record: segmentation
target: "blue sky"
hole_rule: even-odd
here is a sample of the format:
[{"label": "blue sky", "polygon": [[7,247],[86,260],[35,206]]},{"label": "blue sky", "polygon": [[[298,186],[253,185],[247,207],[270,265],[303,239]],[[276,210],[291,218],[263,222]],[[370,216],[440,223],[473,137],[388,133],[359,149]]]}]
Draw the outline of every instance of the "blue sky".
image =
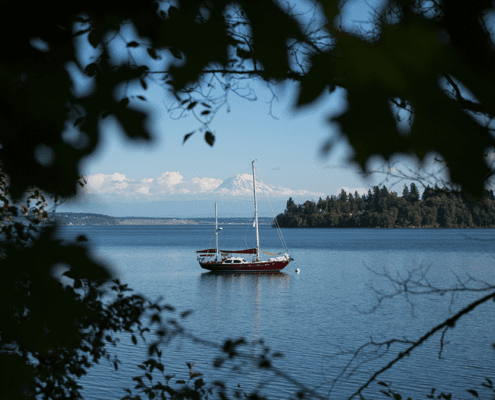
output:
[{"label": "blue sky", "polygon": [[334,100],[322,99],[317,106],[294,113],[292,105],[294,89],[286,89],[287,95],[273,105],[273,116],[269,116],[269,107],[266,101],[270,95],[260,87],[256,89],[259,100],[252,102],[232,97],[230,114],[223,109],[216,116],[211,126],[217,140],[212,148],[204,140],[200,132],[196,133],[183,145],[183,136],[199,126],[193,116],[176,121],[172,119],[157,101],[154,121],[151,125],[156,141],[152,144],[127,142],[115,123],[106,124],[103,130],[103,143],[94,155],[84,163],[84,175],[121,173],[132,179],[154,178],[165,171],[179,171],[186,179],[210,177],[224,180],[239,173],[250,173],[252,159],[256,159],[258,168],[264,180],[273,185],[289,187],[298,190],[304,189],[333,194],[340,186],[361,187],[366,184],[356,173],[354,168],[344,165],[343,158],[347,149],[345,145],[340,146],[327,157],[320,157],[321,146],[330,135],[335,135],[335,129],[327,123],[328,115],[343,108],[344,100],[340,94],[333,94]]},{"label": "blue sky", "polygon": [[[345,91],[338,90],[332,94],[323,95],[312,106],[296,110],[294,106],[297,92],[297,84],[288,84],[271,87],[278,99],[269,104],[273,94],[262,82],[252,80],[249,84],[257,97],[257,101],[248,101],[233,94],[229,95],[229,105],[220,109],[210,126],[216,138],[214,146],[210,147],[205,141],[201,132],[197,132],[183,145],[183,136],[201,126],[192,113],[184,118],[176,119],[177,114],[166,112],[171,105],[171,96],[166,94],[162,87],[149,81],[147,91],[137,87],[132,94],[147,96],[147,108],[150,114],[149,125],[155,139],[152,144],[127,142],[118,125],[108,116],[101,127],[103,140],[96,152],[84,161],[82,173],[91,180],[93,198],[100,202],[121,201],[126,191],[126,182],[144,192],[149,182],[165,178],[188,183],[190,187],[192,182],[217,184],[238,174],[251,173],[251,160],[256,159],[258,169],[263,180],[270,185],[308,193],[306,197],[317,200],[319,195],[337,195],[343,186],[353,192],[357,189],[363,191],[383,181],[383,175],[373,176],[366,179],[358,173],[357,167],[346,164],[345,159],[351,150],[344,137],[328,156],[321,156],[321,149],[324,142],[330,138],[339,135],[339,127],[329,123],[329,118],[342,112],[346,108]],[[357,0],[349,2],[343,16],[347,21],[366,20],[370,8],[366,1]],[[386,184],[389,188],[401,192],[404,181],[396,185]],[[97,178],[113,187],[106,192],[103,184],[95,184]],[[194,199],[197,192],[190,190],[190,200]],[[375,162],[372,167],[378,168],[381,163]],[[147,201],[144,195],[139,201]],[[407,164],[400,164],[401,169]],[[370,4],[380,4],[376,1]]]}]

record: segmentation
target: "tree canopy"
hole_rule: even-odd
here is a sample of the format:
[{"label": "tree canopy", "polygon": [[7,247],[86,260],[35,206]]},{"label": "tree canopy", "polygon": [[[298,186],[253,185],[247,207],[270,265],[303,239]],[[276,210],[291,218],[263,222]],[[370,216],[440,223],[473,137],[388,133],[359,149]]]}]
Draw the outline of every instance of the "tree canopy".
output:
[{"label": "tree canopy", "polygon": [[420,199],[419,192],[415,184],[411,183],[410,188],[405,185],[402,196],[398,196],[395,192],[389,192],[386,186],[380,188],[376,186],[366,195],[347,195],[343,189],[338,196],[329,196],[325,199],[319,199],[317,203],[308,200],[304,204],[298,205],[289,200],[285,212],[276,217],[278,226],[292,228],[349,228],[353,227],[364,228],[406,228],[410,227],[419,228],[495,228],[495,197],[492,190],[486,191],[483,199],[477,202],[469,201],[455,192],[436,186],[432,188],[427,185]]},{"label": "tree canopy", "polygon": [[[340,14],[346,2],[316,0],[305,7],[289,1],[260,1],[194,0],[174,2],[145,0],[140,2],[127,0],[102,2],[75,1],[61,7],[55,2],[34,4],[28,8],[17,2],[6,2],[4,15],[11,23],[2,24],[3,35],[10,38],[4,48],[2,80],[4,89],[2,121],[1,160],[12,181],[12,194],[18,196],[31,185],[63,194],[72,193],[81,159],[95,150],[100,138],[98,129],[101,119],[113,114],[131,139],[151,140],[145,124],[146,112],[139,108],[147,96],[134,96],[130,88],[136,84],[146,89],[151,81],[159,82],[165,90],[177,95],[177,106],[197,115],[206,141],[213,145],[215,137],[208,127],[211,119],[223,104],[227,93],[238,91],[240,83],[247,78],[257,78],[272,82],[287,80],[299,82],[298,106],[314,102],[321,93],[338,87],[346,89],[348,109],[334,120],[355,151],[350,160],[365,169],[371,156],[380,155],[388,160],[397,153],[413,153],[421,160],[434,151],[448,164],[451,179],[467,192],[482,195],[485,180],[493,173],[486,153],[493,147],[491,123],[495,107],[493,95],[495,52],[489,27],[492,2],[389,0],[376,9],[366,28],[350,27]],[[134,40],[126,40],[121,32],[131,23],[139,36]],[[68,140],[66,133],[72,127],[77,127],[75,136]],[[324,147],[328,151],[334,143],[329,141]],[[410,121],[404,129],[403,119]]]}]

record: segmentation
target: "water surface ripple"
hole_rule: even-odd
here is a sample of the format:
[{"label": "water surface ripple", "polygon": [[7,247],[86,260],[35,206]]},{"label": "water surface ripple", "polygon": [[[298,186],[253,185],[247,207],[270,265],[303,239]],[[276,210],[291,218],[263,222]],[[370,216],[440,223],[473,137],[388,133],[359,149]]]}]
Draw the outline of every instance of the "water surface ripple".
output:
[{"label": "water surface ripple", "polygon": [[[375,273],[386,271],[402,275],[421,266],[429,268],[428,276],[432,284],[447,287],[468,274],[478,280],[495,283],[494,256],[495,230],[349,229],[284,229],[284,237],[295,261],[279,274],[212,274],[201,269],[195,258],[195,250],[214,246],[213,228],[209,226],[75,226],[63,228],[62,237],[68,240],[85,233],[95,248],[95,255],[111,262],[121,279],[137,291],[153,299],[161,297],[181,311],[194,310],[184,323],[188,331],[203,339],[218,343],[227,338],[245,337],[249,341],[263,339],[270,348],[285,355],[275,363],[278,368],[328,398],[342,399],[351,394],[372,372],[386,363],[391,357],[387,355],[361,365],[351,377],[334,382],[357,348],[371,339],[378,341],[394,338],[416,339],[447,317],[481,295],[468,293],[459,297],[450,308],[450,296],[410,296],[415,308],[402,297],[385,302],[372,314],[365,313],[376,303],[371,285],[380,290],[390,291],[392,287]],[[453,393],[457,398],[469,398],[466,389],[480,390],[485,377],[493,379],[494,352],[493,348],[494,306],[490,302],[458,322],[455,328],[447,333],[441,359],[439,359],[440,339],[438,335],[420,347],[380,379],[391,382],[404,395],[424,399],[432,388]],[[212,362],[219,353],[215,348],[193,343],[184,339],[173,342],[163,350],[168,372],[186,377],[186,362],[195,362],[195,370],[203,372],[208,383],[218,378],[246,388],[263,382],[263,391],[272,399],[286,399],[294,392],[294,387],[278,377],[247,367],[242,374],[212,368]],[[115,350],[123,363],[117,373],[106,363],[97,366],[81,381],[86,399],[112,399],[124,396],[123,387],[132,387],[131,377],[140,373],[136,366],[146,358],[145,345],[134,346],[126,337]],[[255,243],[251,227],[227,225],[220,235],[221,247],[251,247]],[[281,251],[276,230],[266,226],[260,226],[261,247],[268,252]],[[380,387],[373,385],[367,393],[372,398],[385,397],[377,394]],[[391,347],[396,355],[402,347]]]}]

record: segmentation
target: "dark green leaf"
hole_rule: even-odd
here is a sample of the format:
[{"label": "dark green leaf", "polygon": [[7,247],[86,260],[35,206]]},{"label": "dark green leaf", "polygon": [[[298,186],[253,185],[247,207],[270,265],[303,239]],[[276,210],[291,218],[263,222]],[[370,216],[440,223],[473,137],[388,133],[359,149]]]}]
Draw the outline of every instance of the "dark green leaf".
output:
[{"label": "dark green leaf", "polygon": [[207,115],[211,113],[211,111],[207,110],[203,111],[202,110],[201,115]]},{"label": "dark green leaf", "polygon": [[95,75],[97,71],[97,64],[95,63],[91,63],[86,66],[85,70],[84,70],[87,76],[91,77]]},{"label": "dark green leaf", "polygon": [[85,119],[85,117],[80,117],[76,119],[74,123],[74,127],[78,125],[84,121]]},{"label": "dark green leaf", "polygon": [[223,364],[225,360],[223,358],[219,357],[217,357],[214,361],[213,365],[214,365],[215,368],[220,368]]},{"label": "dark green leaf", "polygon": [[126,97],[122,99],[119,103],[120,106],[125,107],[129,104],[129,99],[130,98]]},{"label": "dark green leaf", "polygon": [[151,318],[151,321],[154,322],[160,323],[161,321],[161,317],[159,313],[154,313]]},{"label": "dark green leaf", "polygon": [[86,33],[90,31],[89,27],[88,29],[85,29],[77,31],[72,35],[74,36],[79,36]]},{"label": "dark green leaf", "polygon": [[197,101],[194,101],[192,102],[188,105],[187,110],[190,110],[195,107],[198,103]]},{"label": "dark green leaf", "polygon": [[149,71],[149,67],[145,65],[142,65],[137,68],[137,72],[141,75],[148,71]]},{"label": "dark green leaf", "polygon": [[205,141],[211,146],[213,146],[214,145],[215,137],[210,131],[206,131],[205,136]]},{"label": "dark green leaf", "polygon": [[176,384],[184,384],[187,382],[184,380],[178,380],[177,379]]},{"label": "dark green leaf", "polygon": [[173,56],[178,59],[182,60],[182,56],[180,52],[180,51],[176,50],[178,49],[170,48],[172,49],[169,49]]},{"label": "dark green leaf", "polygon": [[136,345],[137,343],[137,339],[134,334],[131,336],[131,337],[133,344]]},{"label": "dark green leaf", "polygon": [[395,400],[401,400],[402,398],[403,397],[399,394],[397,393],[396,392],[393,396]]},{"label": "dark green leaf", "polygon": [[145,126],[145,116],[143,111],[135,110],[124,106],[128,104],[128,98],[127,101],[123,102],[120,107],[117,108],[116,112],[116,116],[121,125],[125,132],[128,138],[132,139],[147,140],[151,140],[149,132]]},{"label": "dark green leaf", "polygon": [[137,41],[133,41],[128,43],[127,42],[127,47],[139,47],[139,43],[135,42]]},{"label": "dark green leaf", "polygon": [[72,270],[67,270],[69,271],[65,271],[62,275],[70,278],[73,279],[74,275]]},{"label": "dark green leaf", "polygon": [[172,17],[178,14],[179,12],[179,10],[174,6],[170,6],[168,10],[169,17]]},{"label": "dark green leaf", "polygon": [[244,50],[243,48],[237,47],[236,50],[236,55],[241,58],[247,59],[252,58],[253,55],[252,52]]},{"label": "dark green leaf", "polygon": [[382,381],[381,381],[377,382],[377,383],[382,386],[386,387],[390,386],[388,384]]},{"label": "dark green leaf", "polygon": [[103,119],[104,119],[109,116],[109,115],[113,113],[113,111],[109,110],[107,110],[103,112],[101,116],[102,118]]},{"label": "dark green leaf", "polygon": [[91,45],[93,48],[97,48],[98,46],[101,42],[103,34],[104,33],[102,29],[98,27],[94,27],[88,35],[88,40]]},{"label": "dark green leaf", "polygon": [[155,49],[151,48],[147,48],[147,51],[150,56],[154,59],[158,59]]},{"label": "dark green leaf", "polygon": [[141,87],[142,85],[143,89],[147,90],[145,89],[147,89],[147,85],[144,79],[142,78],[140,78]]},{"label": "dark green leaf", "polygon": [[157,352],[158,348],[157,350],[157,344],[153,344],[149,346],[148,350],[148,354],[149,356],[153,356],[153,354]]},{"label": "dark green leaf", "polygon": [[478,398],[479,396],[477,392],[478,391],[472,390],[474,389],[471,389],[467,390],[467,392],[474,396]]}]

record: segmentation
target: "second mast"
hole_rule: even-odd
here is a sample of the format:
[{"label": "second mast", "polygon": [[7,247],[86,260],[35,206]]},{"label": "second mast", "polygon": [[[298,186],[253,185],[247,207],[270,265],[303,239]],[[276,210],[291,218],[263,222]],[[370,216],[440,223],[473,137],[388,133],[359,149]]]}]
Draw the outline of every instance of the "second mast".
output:
[{"label": "second mast", "polygon": [[255,169],[255,161],[253,160],[252,162],[253,180],[254,203],[255,209],[255,221],[256,241],[256,260],[259,261],[260,259],[259,237],[258,224],[257,202],[256,193]]}]

